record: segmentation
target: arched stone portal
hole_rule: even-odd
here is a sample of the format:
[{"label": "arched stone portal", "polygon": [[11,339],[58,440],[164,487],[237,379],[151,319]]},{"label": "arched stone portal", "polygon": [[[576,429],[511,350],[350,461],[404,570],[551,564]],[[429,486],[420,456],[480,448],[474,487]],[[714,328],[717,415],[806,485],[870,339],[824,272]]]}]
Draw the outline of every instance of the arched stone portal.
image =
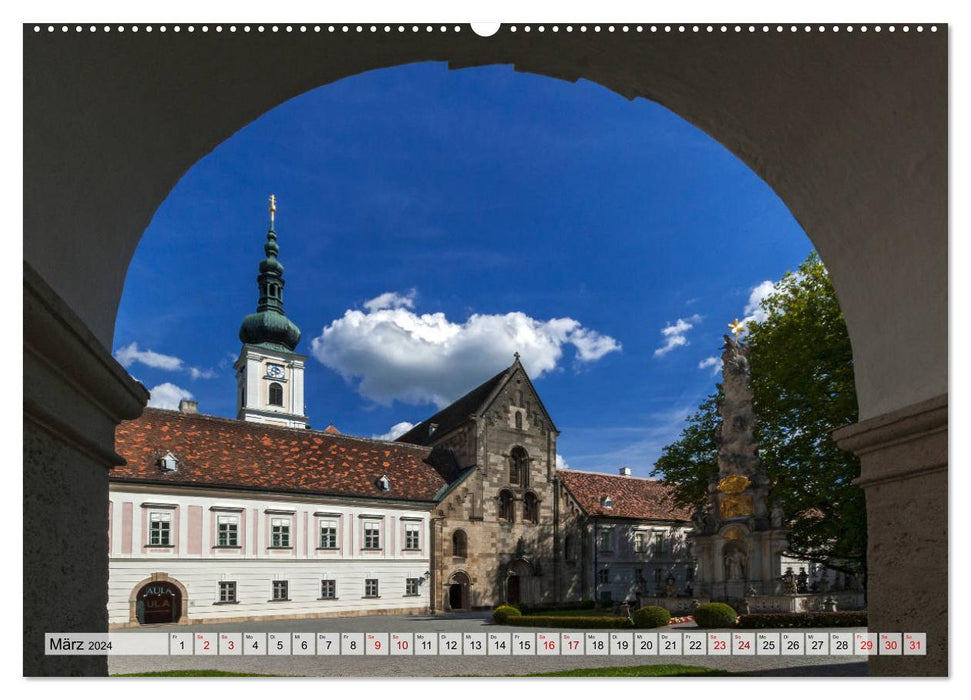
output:
[{"label": "arched stone portal", "polygon": [[136,625],[174,623],[186,624],[188,620],[188,608],[189,602],[187,590],[182,583],[163,572],[156,572],[134,586],[129,597],[129,624]]},{"label": "arched stone portal", "polygon": [[449,577],[445,593],[447,605],[445,609],[453,611],[466,610],[471,609],[471,580],[467,573],[463,571],[457,571]]},{"label": "arched stone portal", "polygon": [[530,563],[524,559],[516,559],[506,568],[504,585],[505,597],[505,602],[511,605],[527,604],[535,603],[533,587],[533,569]]},{"label": "arched stone portal", "polygon": [[[947,651],[947,28],[919,33],[779,33],[517,32],[504,28],[491,38],[476,37],[466,24],[459,33],[256,33],[36,32],[24,26],[24,519],[46,525],[24,540],[24,674],[105,674],[104,657],[44,657],[43,632],[107,629],[106,469],[120,460],[112,448],[114,425],[138,414],[148,398],[108,353],[127,266],[144,229],[173,185],[194,163],[243,126],[294,95],[363,71],[421,61],[447,61],[451,68],[501,63],[559,79],[588,79],[626,96],[654,99],[717,139],[750,166],[780,195],[813,242],[832,275],[853,343],[861,422],[838,432],[839,445],[860,455],[870,528],[869,589],[870,627],[881,630],[909,630],[917,619],[928,634],[928,657],[869,658],[871,673],[945,674]],[[47,604],[70,595],[76,600],[69,612]]]}]

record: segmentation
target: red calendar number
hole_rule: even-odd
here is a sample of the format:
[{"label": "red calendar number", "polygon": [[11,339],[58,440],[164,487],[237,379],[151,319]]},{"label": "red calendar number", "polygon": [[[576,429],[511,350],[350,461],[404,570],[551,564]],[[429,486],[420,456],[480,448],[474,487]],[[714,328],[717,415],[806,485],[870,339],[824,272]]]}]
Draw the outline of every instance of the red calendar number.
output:
[{"label": "red calendar number", "polygon": [[873,642],[868,640],[864,640],[860,642],[860,646],[861,650],[872,650],[873,646]]},{"label": "red calendar number", "polygon": [[714,643],[714,650],[726,650],[727,648],[727,643],[724,641],[720,641],[716,640]]},{"label": "red calendar number", "polygon": [[375,639],[374,646],[376,650],[379,650],[381,647],[381,642],[376,640]]},{"label": "red calendar number", "polygon": [[740,641],[738,645],[738,648],[743,650],[747,650],[751,648],[750,646],[750,642],[748,641]]},{"label": "red calendar number", "polygon": [[549,640],[544,643],[544,648],[547,650],[555,650],[556,646],[555,641]]},{"label": "red calendar number", "polygon": [[911,640],[909,643],[909,649],[912,650],[919,650],[921,649],[921,645],[920,641],[916,640]]},{"label": "red calendar number", "polygon": [[228,648],[229,650],[233,650],[235,648],[234,646],[234,642],[235,641],[231,640],[229,641],[228,642]]},{"label": "red calendar number", "polygon": [[[402,640],[397,642],[398,648],[402,650],[408,650],[408,644],[407,640]],[[380,648],[380,642],[376,642],[376,648]]]},{"label": "red calendar number", "polygon": [[898,644],[896,640],[885,640],[885,649],[890,650],[895,650],[898,648]]},{"label": "red calendar number", "polygon": [[568,648],[573,649],[574,649],[578,648],[579,640],[571,640],[573,641],[568,641]]}]

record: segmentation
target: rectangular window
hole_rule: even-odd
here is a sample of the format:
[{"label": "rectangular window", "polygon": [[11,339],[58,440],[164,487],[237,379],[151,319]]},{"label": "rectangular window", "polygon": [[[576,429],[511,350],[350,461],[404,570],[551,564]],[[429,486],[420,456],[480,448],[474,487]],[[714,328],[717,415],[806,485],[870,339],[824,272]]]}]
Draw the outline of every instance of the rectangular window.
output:
[{"label": "rectangular window", "polygon": [[327,549],[338,549],[337,528],[337,521],[326,520],[320,522],[320,548]]},{"label": "rectangular window", "polygon": [[656,555],[665,553],[665,537],[664,533],[657,532],[654,537],[655,549]]},{"label": "rectangular window", "polygon": [[238,516],[220,515],[217,518],[217,546],[222,547],[234,547],[238,546],[238,534],[239,520]]},{"label": "rectangular window", "polygon": [[219,584],[219,603],[233,603],[237,602],[237,585],[235,581],[221,581]]},{"label": "rectangular window", "polygon": [[660,569],[654,569],[654,580],[655,584],[660,584],[662,581],[663,571]]},{"label": "rectangular window", "polygon": [[644,532],[637,532],[634,536],[634,552],[642,553],[646,551],[646,540]]},{"label": "rectangular window", "polygon": [[415,578],[406,578],[406,587],[405,596],[419,596],[419,579]]},{"label": "rectangular window", "polygon": [[271,521],[271,547],[275,547],[286,548],[290,547],[290,520],[283,518],[273,518]]},{"label": "rectangular window", "polygon": [[336,599],[336,580],[330,579],[325,579],[321,581],[321,593],[320,597],[323,599]]},{"label": "rectangular window", "polygon": [[365,579],[365,586],[364,597],[378,597],[379,594],[378,579]]},{"label": "rectangular window", "polygon": [[284,580],[274,580],[272,583],[272,600],[288,600],[288,581]]},{"label": "rectangular window", "polygon": [[167,546],[171,545],[171,520],[172,516],[171,512],[152,512],[150,515],[149,544],[153,546]]},{"label": "rectangular window", "polygon": [[373,550],[380,549],[380,522],[364,522],[364,549],[371,549]]},{"label": "rectangular window", "polygon": [[600,543],[599,544],[601,552],[609,552],[613,551],[612,544],[612,533],[610,529],[602,529],[599,534]]},{"label": "rectangular window", "polygon": [[604,584],[609,583],[609,570],[605,568],[599,571],[599,583]]},{"label": "rectangular window", "polygon": [[407,550],[416,550],[420,549],[420,525],[417,523],[406,523],[405,538],[405,543],[404,548]]}]

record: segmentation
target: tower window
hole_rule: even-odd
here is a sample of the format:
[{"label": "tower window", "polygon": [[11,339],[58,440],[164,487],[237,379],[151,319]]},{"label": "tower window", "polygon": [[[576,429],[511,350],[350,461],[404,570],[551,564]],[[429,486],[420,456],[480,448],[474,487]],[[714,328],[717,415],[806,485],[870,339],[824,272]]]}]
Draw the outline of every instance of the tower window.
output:
[{"label": "tower window", "polygon": [[538,501],[536,496],[532,493],[527,493],[524,499],[523,512],[523,518],[525,522],[535,523],[538,522]]},{"label": "tower window", "polygon": [[455,557],[459,557],[463,558],[467,557],[467,538],[466,533],[462,530],[456,530],[453,535],[452,540],[453,549],[452,554]]},{"label": "tower window", "polygon": [[268,401],[269,405],[278,406],[283,406],[283,389],[281,384],[274,382],[269,385],[269,397]]},{"label": "tower window", "polygon": [[499,493],[499,519],[514,522],[513,505],[513,499],[512,494],[508,491],[504,490]]},{"label": "tower window", "polygon": [[525,487],[529,485],[529,459],[528,455],[522,447],[517,447],[512,450],[510,457],[510,483],[517,486]]}]

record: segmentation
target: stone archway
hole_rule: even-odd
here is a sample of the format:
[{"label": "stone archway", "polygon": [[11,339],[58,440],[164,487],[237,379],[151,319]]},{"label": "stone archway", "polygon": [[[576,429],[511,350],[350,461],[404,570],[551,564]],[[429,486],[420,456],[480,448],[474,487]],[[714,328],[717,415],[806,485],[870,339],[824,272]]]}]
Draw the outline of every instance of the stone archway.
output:
[{"label": "stone archway", "polygon": [[468,574],[464,571],[456,571],[449,578],[446,587],[445,596],[447,605],[446,610],[456,611],[467,610],[471,609],[471,580]]},{"label": "stone archway", "polygon": [[[182,583],[163,572],[157,572],[139,582],[133,587],[129,596],[129,626],[166,623],[189,624],[188,615],[189,599],[187,590]],[[153,603],[159,603],[154,611],[150,609]]]},{"label": "stone archway", "polygon": [[[247,123],[294,95],[364,71],[420,61],[447,61],[451,68],[499,63],[564,80],[590,79],[626,97],[655,99],[723,144],[773,187],[803,227],[830,271],[846,318],[856,360],[860,423],[837,432],[840,446],[860,454],[870,529],[869,581],[870,623],[875,630],[909,629],[918,618],[928,634],[928,657],[870,658],[871,671],[893,675],[947,673],[947,615],[924,615],[947,607],[947,31],[861,37],[847,32],[773,33],[511,33],[506,28],[487,40],[463,31],[372,34],[256,33],[35,32],[24,26],[24,277],[24,518],[49,526],[24,541],[24,674],[105,673],[105,660],[97,657],[44,657],[43,632],[106,630],[107,467],[120,462],[112,447],[115,424],[138,415],[148,396],[110,356],[112,333],[126,270],[142,232],[173,185],[195,162]],[[69,594],[78,602],[71,614],[52,610],[47,601]],[[89,584],[78,600],[77,580]]]},{"label": "stone archway", "polygon": [[504,599],[507,604],[518,605],[534,603],[533,596],[533,569],[531,564],[523,558],[519,558],[510,563],[505,571],[504,590]]}]

